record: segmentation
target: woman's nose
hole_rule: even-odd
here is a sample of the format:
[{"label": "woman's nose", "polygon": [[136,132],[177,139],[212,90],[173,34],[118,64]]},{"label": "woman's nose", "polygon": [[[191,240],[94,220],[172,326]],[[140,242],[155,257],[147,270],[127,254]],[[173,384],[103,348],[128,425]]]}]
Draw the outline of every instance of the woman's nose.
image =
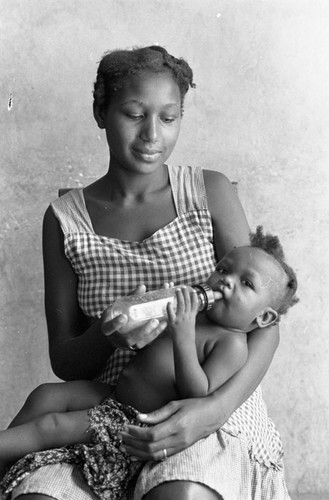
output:
[{"label": "woman's nose", "polygon": [[144,142],[152,143],[156,143],[158,139],[159,132],[158,128],[158,124],[156,118],[150,117],[146,119],[145,119],[141,133],[141,137]]}]

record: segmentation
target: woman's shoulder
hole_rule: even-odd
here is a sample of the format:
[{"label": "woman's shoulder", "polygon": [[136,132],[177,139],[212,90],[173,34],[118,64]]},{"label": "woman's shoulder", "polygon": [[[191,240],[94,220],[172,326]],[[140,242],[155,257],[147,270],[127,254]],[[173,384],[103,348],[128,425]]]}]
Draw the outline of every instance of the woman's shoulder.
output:
[{"label": "woman's shoulder", "polygon": [[198,178],[202,177],[205,184],[209,184],[209,186],[215,183],[216,187],[221,186],[225,187],[226,185],[230,185],[231,183],[227,176],[220,172],[215,170],[206,169],[200,166],[184,165],[177,165],[173,166],[171,165],[167,165],[172,175],[182,176],[187,177],[194,178]]},{"label": "woman's shoulder", "polygon": [[51,224],[55,218],[57,219],[61,226],[64,233],[76,232],[88,230],[91,230],[91,225],[85,205],[83,193],[83,188],[75,188],[70,190],[63,195],[51,202],[45,214],[45,222]]},{"label": "woman's shoulder", "polygon": [[204,169],[201,166],[179,165],[174,167],[169,166],[169,173],[174,195],[179,199],[180,205],[185,207],[185,211],[191,210],[192,205],[199,208],[209,208],[211,211],[211,206],[217,207],[224,198],[230,199],[230,194],[233,189],[232,184],[228,178],[222,173],[217,171]]},{"label": "woman's shoulder", "polygon": [[226,175],[220,172],[213,170],[203,169],[202,172],[208,200],[211,203],[213,200],[216,204],[222,200],[230,200],[236,197],[236,183],[232,182]]},{"label": "woman's shoulder", "polygon": [[231,188],[232,184],[232,183],[228,178],[226,175],[221,172],[214,170],[206,169],[202,169],[203,176],[204,180],[206,186],[210,187],[215,186],[216,190],[218,188],[226,189],[227,187]]},{"label": "woman's shoulder", "polygon": [[246,244],[249,242],[249,226],[243,209],[237,194],[236,186],[230,181],[226,175],[217,171],[208,170],[204,170],[203,173],[209,209],[212,219],[217,258],[220,258],[235,246]]}]

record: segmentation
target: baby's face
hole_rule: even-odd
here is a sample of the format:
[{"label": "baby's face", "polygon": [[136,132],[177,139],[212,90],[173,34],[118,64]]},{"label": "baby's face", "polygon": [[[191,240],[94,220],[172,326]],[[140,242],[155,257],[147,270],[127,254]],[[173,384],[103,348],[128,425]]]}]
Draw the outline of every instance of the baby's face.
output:
[{"label": "baby's face", "polygon": [[277,308],[278,298],[287,279],[286,275],[280,265],[274,259],[261,249],[252,247],[239,247],[230,252],[217,264],[216,269],[206,282],[216,291],[220,291],[222,295],[221,299],[215,302],[213,307],[207,314],[208,318],[221,325],[229,328],[246,331],[257,326],[255,319],[268,307]]}]

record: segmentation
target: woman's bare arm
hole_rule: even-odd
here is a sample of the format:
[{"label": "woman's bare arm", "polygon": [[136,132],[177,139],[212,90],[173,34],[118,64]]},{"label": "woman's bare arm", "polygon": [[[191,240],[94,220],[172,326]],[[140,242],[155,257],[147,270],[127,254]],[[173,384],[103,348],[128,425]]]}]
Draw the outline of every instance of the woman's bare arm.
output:
[{"label": "woman's bare arm", "polygon": [[[165,321],[155,326],[151,320],[138,333],[138,337],[131,340],[129,336],[122,337],[119,330],[125,322],[123,315],[112,319],[108,313],[108,308],[103,313],[101,319],[97,320],[92,324],[81,310],[78,303],[77,294],[78,279],[64,253],[64,237],[59,223],[50,206],[45,214],[43,226],[43,247],[45,294],[45,307],[48,330],[50,359],[54,373],[63,380],[92,379],[102,370],[109,356],[117,347],[125,348],[132,342],[136,347],[141,348],[158,336],[165,327]],[[140,286],[135,292],[140,293],[146,287]]]},{"label": "woman's bare arm", "polygon": [[77,277],[64,253],[64,237],[59,223],[50,206],[45,214],[43,226],[43,248],[45,292],[45,307],[48,330],[50,360],[55,374],[61,379],[70,380],[81,378],[89,379],[94,377],[101,369],[114,348],[106,337],[101,333],[99,320],[91,326],[78,305],[77,296]]},{"label": "woman's bare arm", "polygon": [[250,245],[249,237],[250,229],[243,209],[235,189],[229,179],[224,175],[216,171],[204,170],[204,177],[208,202],[208,207],[212,217],[214,240],[217,260],[223,258],[225,254],[237,246]]}]

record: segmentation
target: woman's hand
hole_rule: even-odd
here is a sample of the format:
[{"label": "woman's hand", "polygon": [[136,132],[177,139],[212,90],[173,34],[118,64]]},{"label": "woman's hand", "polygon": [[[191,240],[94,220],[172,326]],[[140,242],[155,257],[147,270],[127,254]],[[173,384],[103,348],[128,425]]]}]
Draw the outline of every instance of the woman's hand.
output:
[{"label": "woman's hand", "polygon": [[[133,350],[139,350],[141,349],[154,340],[163,332],[167,325],[167,321],[159,321],[155,319],[151,320],[140,328],[124,334],[119,331],[124,326],[127,321],[127,317],[124,315],[120,315],[114,318],[111,317],[110,308],[107,308],[102,315],[101,322],[101,330],[104,336],[108,337],[112,345],[121,349],[125,349],[129,348]],[[133,293],[141,295],[145,293],[146,289],[145,285],[139,285]]]},{"label": "woman's hand", "polygon": [[135,457],[141,460],[162,460],[165,456],[170,456],[183,450],[198,440],[207,436],[212,432],[218,429],[221,424],[219,421],[218,408],[214,412],[214,407],[212,403],[212,396],[206,398],[190,399],[175,401],[169,403],[160,409],[146,415],[140,413],[139,418],[141,422],[149,424],[149,427],[128,426],[121,434],[123,450]]}]

